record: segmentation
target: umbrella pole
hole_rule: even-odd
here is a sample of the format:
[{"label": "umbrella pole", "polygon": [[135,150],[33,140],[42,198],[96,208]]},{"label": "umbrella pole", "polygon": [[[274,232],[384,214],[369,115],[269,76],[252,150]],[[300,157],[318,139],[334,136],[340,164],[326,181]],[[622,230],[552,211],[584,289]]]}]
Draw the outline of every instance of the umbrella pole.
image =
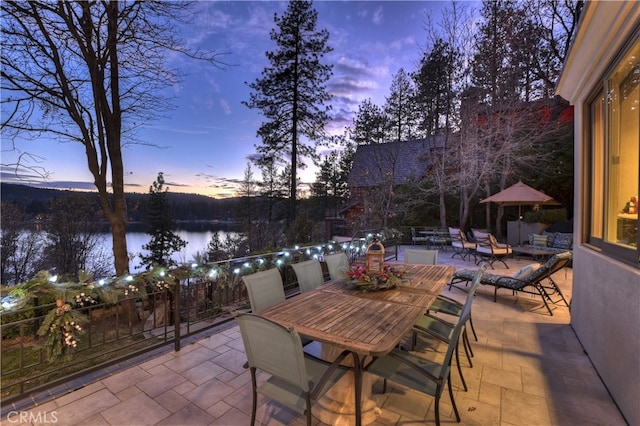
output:
[{"label": "umbrella pole", "polygon": [[519,203],[518,208],[519,206],[518,219],[518,240],[517,245],[520,246],[522,242],[521,237],[521,222],[522,218],[521,213],[521,206]]}]

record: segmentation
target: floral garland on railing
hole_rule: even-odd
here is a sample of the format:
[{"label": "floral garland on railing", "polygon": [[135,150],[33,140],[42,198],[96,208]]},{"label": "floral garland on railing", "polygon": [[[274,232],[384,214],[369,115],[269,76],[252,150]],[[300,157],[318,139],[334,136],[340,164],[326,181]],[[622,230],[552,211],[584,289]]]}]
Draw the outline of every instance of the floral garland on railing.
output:
[{"label": "floral garland on railing", "polygon": [[89,321],[85,315],[74,308],[81,308],[96,304],[100,301],[110,303],[114,303],[124,297],[136,296],[142,298],[147,298],[146,290],[147,280],[140,276],[136,278],[132,275],[116,278],[95,280],[81,270],[78,282],[59,282],[58,276],[47,271],[40,271],[29,281],[12,287],[7,297],[2,299],[2,310],[20,309],[30,300],[36,297],[49,295],[55,299],[55,305],[46,315],[36,334],[46,338],[43,344],[49,363],[60,359],[69,360],[77,347],[80,337],[84,332],[83,326]]},{"label": "floral garland on railing", "polygon": [[[43,345],[50,363],[59,359],[69,359],[77,347],[84,330],[83,326],[88,322],[86,316],[76,309],[96,304],[98,300],[109,303],[114,303],[124,298],[138,298],[145,299],[148,291],[169,290],[174,286],[191,278],[210,281],[225,281],[232,288],[239,284],[243,275],[274,267],[282,269],[293,263],[314,258],[321,259],[324,255],[341,251],[350,253],[355,257],[362,255],[369,241],[374,238],[378,238],[383,234],[369,234],[365,238],[343,243],[332,241],[325,244],[303,247],[296,246],[270,254],[250,256],[244,260],[233,259],[204,265],[192,264],[170,269],[156,266],[147,271],[135,275],[129,274],[119,277],[102,278],[96,279],[81,271],[76,282],[58,282],[58,275],[45,271],[40,271],[30,280],[10,288],[7,296],[1,299],[0,311],[9,311],[21,308],[34,297],[42,295],[53,295],[57,304],[45,316],[37,334],[46,338]],[[389,282],[393,282],[398,276],[393,272]]]}]

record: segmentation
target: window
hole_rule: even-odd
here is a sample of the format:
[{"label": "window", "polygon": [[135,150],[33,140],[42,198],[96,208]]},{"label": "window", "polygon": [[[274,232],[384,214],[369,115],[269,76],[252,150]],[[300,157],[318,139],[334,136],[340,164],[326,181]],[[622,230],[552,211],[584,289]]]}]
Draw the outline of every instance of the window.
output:
[{"label": "window", "polygon": [[633,43],[618,59],[603,80],[601,88],[596,93],[589,104],[590,142],[590,158],[589,181],[591,190],[590,197],[589,226],[590,243],[598,246],[615,257],[638,263],[638,227],[640,167],[640,42],[637,37],[632,37]]}]

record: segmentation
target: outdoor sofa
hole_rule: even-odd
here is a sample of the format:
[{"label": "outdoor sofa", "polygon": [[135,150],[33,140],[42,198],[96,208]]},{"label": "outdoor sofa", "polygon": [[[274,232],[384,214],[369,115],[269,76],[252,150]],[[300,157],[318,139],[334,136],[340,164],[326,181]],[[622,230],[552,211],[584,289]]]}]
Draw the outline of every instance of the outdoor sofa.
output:
[{"label": "outdoor sofa", "polygon": [[557,254],[572,250],[573,244],[573,233],[555,232],[546,232],[546,231],[541,234],[533,234],[529,235],[529,244],[521,246],[523,247],[538,250],[545,251],[551,254]]}]

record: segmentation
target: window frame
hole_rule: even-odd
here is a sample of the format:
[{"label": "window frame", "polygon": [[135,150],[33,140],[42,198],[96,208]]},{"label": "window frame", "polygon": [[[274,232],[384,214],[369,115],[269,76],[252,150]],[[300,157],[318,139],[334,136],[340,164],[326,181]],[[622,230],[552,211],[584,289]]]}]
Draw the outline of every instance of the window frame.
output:
[{"label": "window frame", "polygon": [[[583,162],[584,175],[583,180],[585,190],[582,205],[584,211],[582,232],[585,237],[584,241],[588,247],[602,252],[606,255],[634,266],[640,269],[640,232],[636,238],[636,245],[635,249],[610,242],[606,239],[607,227],[607,220],[613,213],[606,205],[610,195],[610,174],[609,159],[611,154],[610,123],[610,117],[606,103],[608,86],[607,80],[613,72],[640,37],[640,28],[636,28],[629,40],[617,53],[605,71],[597,80],[597,84],[586,101],[583,115],[585,140],[583,142],[584,151]],[[603,198],[598,206],[596,191]],[[594,112],[600,101],[598,118]],[[594,229],[599,229],[601,236],[594,235]],[[597,161],[601,161],[599,165],[601,172],[595,167]],[[640,190],[640,173],[636,186]],[[598,146],[598,136],[602,141],[602,147]],[[596,126],[596,119],[601,120],[600,126]],[[640,214],[636,223],[640,228]],[[599,210],[594,215],[593,209]],[[638,166],[640,168],[640,159]]]}]

